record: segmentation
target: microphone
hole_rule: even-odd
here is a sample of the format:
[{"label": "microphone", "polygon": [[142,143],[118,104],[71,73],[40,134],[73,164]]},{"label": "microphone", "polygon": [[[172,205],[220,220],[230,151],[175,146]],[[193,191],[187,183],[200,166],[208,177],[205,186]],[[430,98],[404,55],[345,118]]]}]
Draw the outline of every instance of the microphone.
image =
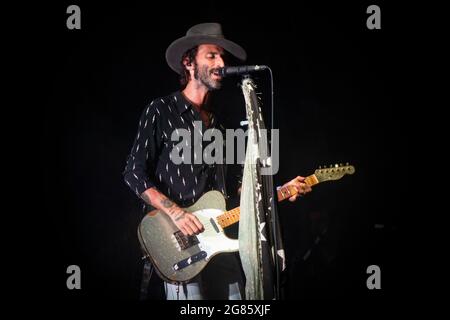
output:
[{"label": "microphone", "polygon": [[246,74],[252,72],[268,69],[268,66],[262,65],[248,65],[246,66],[234,66],[219,68],[218,72],[220,76],[224,77],[232,75],[239,75]]}]

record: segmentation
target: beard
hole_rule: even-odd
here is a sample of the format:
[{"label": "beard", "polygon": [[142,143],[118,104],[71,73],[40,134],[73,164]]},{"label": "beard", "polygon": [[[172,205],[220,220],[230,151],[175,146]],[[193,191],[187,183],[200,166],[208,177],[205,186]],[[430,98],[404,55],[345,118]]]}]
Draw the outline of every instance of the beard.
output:
[{"label": "beard", "polygon": [[194,78],[199,81],[206,87],[211,91],[220,89],[222,85],[221,79],[213,79],[212,76],[213,72],[218,70],[216,69],[210,69],[205,65],[199,67],[197,63],[195,63],[194,66]]}]

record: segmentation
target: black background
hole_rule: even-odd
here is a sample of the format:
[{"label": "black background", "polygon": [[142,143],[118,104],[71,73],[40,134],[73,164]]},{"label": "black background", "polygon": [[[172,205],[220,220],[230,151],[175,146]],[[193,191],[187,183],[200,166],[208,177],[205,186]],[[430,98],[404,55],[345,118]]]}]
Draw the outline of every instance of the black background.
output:
[{"label": "black background", "polygon": [[[202,3],[166,4],[117,4],[63,3],[45,7],[43,24],[33,49],[43,55],[38,63],[40,100],[38,113],[39,153],[39,180],[43,185],[43,197],[39,205],[44,215],[38,218],[42,251],[37,255],[45,276],[46,296],[70,301],[82,299],[138,299],[142,265],[136,230],[142,214],[136,197],[123,182],[122,172],[135,135],[140,114],[147,102],[178,89],[178,77],[166,64],[164,54],[168,45],[196,23],[216,21],[222,23],[225,35],[245,48],[248,54],[247,64],[265,64],[273,69],[275,90],[275,127],[280,129],[280,170],[275,179],[279,185],[298,175],[310,175],[321,165],[350,162],[357,169],[354,175],[314,187],[311,194],[295,203],[281,203],[279,209],[288,262],[285,290],[285,299],[366,299],[393,298],[403,291],[401,232],[406,213],[403,206],[408,180],[398,168],[403,165],[408,145],[407,133],[398,126],[404,121],[397,97],[401,74],[403,32],[396,21],[400,11],[384,3],[333,4],[281,3],[250,5],[206,1]],[[236,79],[229,79],[222,93],[230,104],[218,107],[232,125],[236,125],[245,115]],[[82,290],[66,289],[66,268],[73,264],[80,266],[82,273]],[[69,4],[78,4],[81,9],[81,30],[68,30],[66,9]],[[366,28],[367,6],[377,4],[381,7],[381,31]],[[267,126],[270,122],[267,74],[259,74],[254,77],[261,90]],[[381,268],[381,290],[367,290],[367,267],[374,264]],[[150,293],[150,299],[163,299],[160,282],[155,276]]]}]

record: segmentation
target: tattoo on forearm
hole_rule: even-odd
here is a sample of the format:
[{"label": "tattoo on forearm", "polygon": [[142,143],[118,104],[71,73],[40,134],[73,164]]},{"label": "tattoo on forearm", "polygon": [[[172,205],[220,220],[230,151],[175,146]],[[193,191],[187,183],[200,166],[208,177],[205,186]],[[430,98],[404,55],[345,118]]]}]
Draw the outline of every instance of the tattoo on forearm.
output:
[{"label": "tattoo on forearm", "polygon": [[171,207],[165,210],[166,213],[170,216],[174,215],[177,211],[177,209],[174,205],[173,207]]},{"label": "tattoo on forearm", "polygon": [[162,200],[161,201],[161,205],[162,203],[163,207],[168,208],[172,207],[175,204],[172,201],[166,198]]}]

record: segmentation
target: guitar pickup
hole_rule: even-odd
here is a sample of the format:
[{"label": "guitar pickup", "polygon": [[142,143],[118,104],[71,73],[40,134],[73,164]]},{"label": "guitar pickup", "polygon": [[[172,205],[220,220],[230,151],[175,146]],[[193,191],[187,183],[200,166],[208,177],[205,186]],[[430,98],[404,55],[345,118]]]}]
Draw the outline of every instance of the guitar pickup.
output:
[{"label": "guitar pickup", "polygon": [[220,231],[216,223],[215,219],[211,218],[210,221],[211,224],[217,233],[220,233]]},{"label": "guitar pickup", "polygon": [[207,253],[204,251],[200,251],[200,252],[190,257],[180,261],[177,263],[173,265],[173,269],[176,271],[180,270],[194,263],[204,259],[207,257]]}]

